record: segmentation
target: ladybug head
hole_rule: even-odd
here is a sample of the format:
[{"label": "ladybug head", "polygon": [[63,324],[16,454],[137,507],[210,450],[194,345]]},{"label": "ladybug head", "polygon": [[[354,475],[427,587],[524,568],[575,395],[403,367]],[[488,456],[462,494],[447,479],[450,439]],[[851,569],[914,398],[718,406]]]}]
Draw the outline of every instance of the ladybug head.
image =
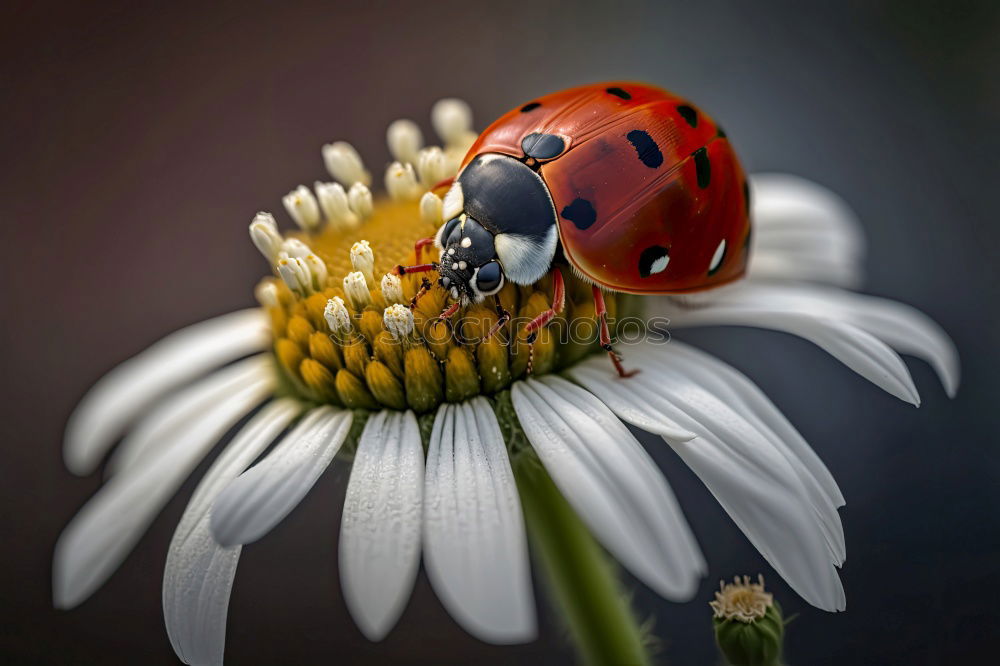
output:
[{"label": "ladybug head", "polygon": [[437,246],[441,249],[439,275],[439,283],[450,292],[452,297],[464,305],[480,302],[486,297],[497,293],[505,284],[505,274],[497,256],[493,234],[474,219],[463,213],[447,222],[439,229],[436,239]]},{"label": "ladybug head", "polygon": [[507,155],[488,153],[476,157],[464,168],[443,202],[444,224],[439,230],[434,242],[441,252],[439,273],[441,285],[450,291],[453,298],[465,304],[476,303],[499,291],[508,280],[516,284],[530,285],[546,274],[550,268],[559,241],[554,208],[548,190],[540,176],[522,162]]}]

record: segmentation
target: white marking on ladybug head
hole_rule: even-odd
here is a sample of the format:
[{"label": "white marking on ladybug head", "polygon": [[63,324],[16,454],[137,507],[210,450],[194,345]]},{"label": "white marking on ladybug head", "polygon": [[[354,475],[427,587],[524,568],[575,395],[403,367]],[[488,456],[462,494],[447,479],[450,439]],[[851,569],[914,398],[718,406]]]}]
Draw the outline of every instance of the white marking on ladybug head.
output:
[{"label": "white marking on ladybug head", "polygon": [[717,248],[711,260],[709,268],[709,273],[713,273],[718,269],[721,262],[724,257],[726,248],[726,240],[723,239]]},{"label": "white marking on ladybug head", "polygon": [[461,241],[460,245],[464,248],[468,248],[472,245],[472,241],[471,237],[464,237]]},{"label": "white marking on ladybug head", "polygon": [[447,251],[448,254],[451,255],[455,254],[456,250],[455,248],[449,248]]},{"label": "white marking on ladybug head", "polygon": [[659,273],[665,270],[669,262],[670,258],[668,254],[664,254],[664,255],[657,259],[652,262],[649,273],[651,275]]},{"label": "white marking on ladybug head", "polygon": [[464,198],[461,183],[456,181],[445,196],[443,201],[442,210],[442,219],[449,220],[461,214],[464,208]]},{"label": "white marking on ladybug head", "polygon": [[529,285],[537,281],[550,270],[558,242],[558,228],[553,224],[548,230],[543,238],[507,233],[497,234],[494,239],[496,253],[507,279],[515,284]]},{"label": "white marking on ladybug head", "polygon": [[456,262],[451,265],[452,270],[458,270],[460,265],[458,262]]}]

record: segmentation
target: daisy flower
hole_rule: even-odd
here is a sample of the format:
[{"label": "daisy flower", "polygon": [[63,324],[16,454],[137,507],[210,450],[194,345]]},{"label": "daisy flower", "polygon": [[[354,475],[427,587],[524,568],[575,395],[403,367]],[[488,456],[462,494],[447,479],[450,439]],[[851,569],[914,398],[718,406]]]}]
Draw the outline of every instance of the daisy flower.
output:
[{"label": "daisy flower", "polygon": [[[605,296],[626,363],[642,372],[620,379],[597,344],[598,323],[589,284],[567,275],[565,309],[529,345],[524,324],[550,307],[551,278],[523,288],[509,283],[498,293],[510,323],[484,304],[463,307],[448,321],[438,317],[449,301],[447,291],[417,275],[396,275],[394,266],[420,262],[415,240],[435,235],[447,206],[433,186],[454,175],[474,137],[469,106],[454,99],[435,104],[431,121],[444,146],[425,147],[418,125],[403,119],[389,126],[386,138],[395,161],[384,171],[384,195],[372,195],[372,175],[350,143],[324,145],[321,153],[333,181],[298,187],[282,199],[295,228],[282,231],[271,213],[256,214],[249,235],[272,270],[255,288],[259,305],[175,331],[106,375],[86,394],[67,425],[64,460],[72,473],[91,474],[108,454],[106,483],[65,528],[54,551],[54,605],[71,609],[93,594],[122,562],[178,487],[228,432],[232,435],[191,497],[167,553],[162,599],[166,628],[177,656],[187,664],[219,664],[223,657],[228,602],[242,547],[261,538],[292,512],[337,455],[353,461],[338,541],[342,595],[360,630],[373,641],[387,636],[407,604],[421,560],[440,600],[460,626],[484,641],[501,644],[530,641],[537,631],[527,536],[572,623],[587,615],[582,599],[599,599],[613,607],[617,588],[601,580],[603,553],[592,537],[638,579],[669,600],[689,600],[706,571],[706,563],[665,478],[628,426],[655,433],[689,465],[778,574],[811,605],[830,611],[844,610],[845,596],[837,571],[847,555],[838,509],[845,501],[827,468],[785,417],[746,376],[703,351],[652,331],[626,344],[624,322],[669,321],[671,328],[724,325],[770,328],[806,338],[891,394],[916,406],[919,395],[898,352],[922,357],[933,365],[950,396],[958,388],[958,356],[947,336],[927,317],[906,305],[849,291],[859,285],[864,243],[852,212],[830,191],[790,175],[757,175],[750,180],[754,237],[748,278],[731,286],[688,298]],[[601,642],[598,621],[576,638]]]}]

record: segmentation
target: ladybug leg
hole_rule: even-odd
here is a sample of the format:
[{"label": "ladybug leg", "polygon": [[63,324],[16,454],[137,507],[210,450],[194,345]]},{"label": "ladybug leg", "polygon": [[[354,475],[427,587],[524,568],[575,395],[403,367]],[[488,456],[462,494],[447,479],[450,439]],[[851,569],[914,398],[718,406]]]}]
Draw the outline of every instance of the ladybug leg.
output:
[{"label": "ladybug leg", "polygon": [[443,310],[438,317],[439,320],[449,320],[460,308],[460,303],[456,301]]},{"label": "ladybug leg", "polygon": [[561,271],[557,268],[552,268],[553,288],[552,306],[538,315],[526,325],[525,331],[528,335],[526,342],[530,345],[533,344],[537,337],[538,331],[549,323],[557,314],[561,313],[565,305],[565,287]]},{"label": "ladybug leg", "polygon": [[424,264],[418,264],[411,266],[406,266],[398,265],[392,270],[393,274],[400,276],[415,273],[437,271],[439,270],[439,265],[436,261]]},{"label": "ladybug leg", "polygon": [[414,310],[420,298],[424,296],[432,287],[432,283],[426,277],[422,278],[421,286],[410,301],[408,308]]},{"label": "ladybug leg", "polygon": [[415,257],[415,263],[420,265],[423,248],[434,244],[435,239],[432,237],[417,240],[414,247]]},{"label": "ladybug leg", "polygon": [[600,322],[600,346],[607,351],[612,362],[620,378],[627,378],[632,376],[639,372],[639,370],[626,371],[623,366],[621,356],[613,350],[607,319],[607,310],[602,291],[597,286],[593,286],[592,291],[594,299],[596,314]]},{"label": "ladybug leg", "polygon": [[565,308],[565,288],[561,271],[557,268],[552,268],[553,288],[552,306],[538,315],[526,325],[525,331],[528,335],[526,339],[528,346],[528,359],[526,373],[531,376],[533,369],[533,346],[539,331],[549,323],[559,313]]},{"label": "ladybug leg", "polygon": [[503,307],[498,294],[494,294],[494,301],[498,320],[491,328],[484,339],[483,342],[490,340],[511,318],[510,313]]}]

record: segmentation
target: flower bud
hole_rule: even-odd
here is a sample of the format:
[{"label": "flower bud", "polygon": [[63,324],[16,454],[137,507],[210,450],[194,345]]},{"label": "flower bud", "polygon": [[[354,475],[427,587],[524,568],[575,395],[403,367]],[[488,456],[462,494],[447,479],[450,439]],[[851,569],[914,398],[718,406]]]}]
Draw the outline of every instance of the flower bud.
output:
[{"label": "flower bud", "polygon": [[356,182],[350,188],[348,192],[348,200],[351,210],[359,217],[363,219],[369,217],[373,212],[374,208],[373,197],[369,188],[364,183]]},{"label": "flower bud", "polygon": [[413,121],[406,119],[399,119],[390,124],[387,130],[387,142],[390,152],[395,160],[405,163],[416,163],[419,152],[423,145],[423,138],[420,129]]},{"label": "flower bud", "polygon": [[375,282],[373,273],[374,265],[374,255],[369,243],[367,240],[360,240],[352,245],[350,252],[350,258],[352,267],[363,275],[368,289],[374,288]]},{"label": "flower bud", "polygon": [[332,341],[328,333],[319,331],[315,331],[308,337],[308,343],[309,355],[327,367],[335,371],[343,367],[342,362],[337,351],[337,347]]},{"label": "flower bud", "polygon": [[312,231],[318,228],[320,221],[320,214],[319,207],[315,198],[309,189],[301,185],[281,199],[288,213],[299,227],[306,231]]},{"label": "flower bud", "polygon": [[393,162],[386,170],[385,179],[385,186],[391,198],[397,200],[409,200],[416,199],[422,192],[412,165],[408,163]]},{"label": "flower bud", "polygon": [[416,346],[406,352],[404,358],[405,380],[405,394],[409,405],[416,413],[424,413],[438,406],[443,399],[443,379],[437,363],[426,347]]},{"label": "flower bud", "polygon": [[432,124],[437,134],[446,145],[461,143],[472,130],[472,112],[470,106],[462,100],[453,98],[445,98],[435,103],[431,112]]},{"label": "flower bud", "polygon": [[400,341],[408,339],[412,333],[414,328],[414,319],[412,311],[406,306],[399,304],[395,304],[385,309],[383,318],[383,322],[386,329],[395,339]]},{"label": "flower bud", "polygon": [[304,295],[310,293],[312,288],[312,276],[308,266],[302,258],[295,257],[279,260],[277,267],[278,273],[292,291]]},{"label": "flower bud", "polygon": [[303,258],[312,253],[308,245],[296,238],[290,238],[283,241],[280,248],[280,252],[283,258],[294,257],[298,257]]},{"label": "flower bud", "polygon": [[781,659],[784,623],[780,609],[770,593],[765,592],[763,576],[758,576],[758,583],[751,583],[749,576],[734,577],[734,583],[720,582],[720,590],[715,593],[716,600],[710,603],[714,616],[713,620],[717,644],[731,666],[779,666]]},{"label": "flower bud", "polygon": [[416,167],[419,179],[424,188],[428,189],[447,178],[447,165],[443,151],[438,146],[431,146],[420,151]]},{"label": "flower bud", "polygon": [[335,333],[344,334],[350,332],[352,328],[350,316],[344,304],[344,300],[339,297],[334,297],[329,300],[324,311],[324,317],[331,332]]},{"label": "flower bud", "polygon": [[400,277],[391,273],[387,273],[382,277],[380,285],[383,297],[388,305],[402,304],[405,300],[402,287],[402,283]]},{"label": "flower bud", "polygon": [[310,254],[303,258],[303,260],[309,270],[312,277],[312,287],[318,291],[324,289],[327,283],[328,273],[325,263],[318,257],[314,254]]},{"label": "flower bud", "polygon": [[322,149],[322,154],[327,168],[331,175],[339,182],[348,187],[358,182],[368,186],[371,181],[370,175],[365,169],[361,157],[351,144],[343,141],[340,141],[324,145]]},{"label": "flower bud", "polygon": [[351,210],[347,194],[340,183],[326,183],[318,181],[313,185],[322,209],[332,229],[341,230],[357,226],[359,220],[357,215]]},{"label": "flower bud", "polygon": [[270,262],[275,261],[283,243],[283,238],[278,231],[276,222],[270,213],[260,212],[254,218],[249,227],[250,234],[252,241],[264,257]]},{"label": "flower bud", "polygon": [[441,225],[443,219],[442,215],[443,205],[442,199],[432,192],[426,192],[422,197],[419,204],[420,216],[422,221],[432,224],[436,227]]},{"label": "flower bud", "polygon": [[379,405],[368,389],[364,382],[347,369],[341,369],[336,373],[335,384],[336,391],[346,407],[354,409],[366,409],[370,410],[377,409]]},{"label": "flower bud", "polygon": [[446,399],[450,402],[461,402],[477,395],[480,391],[480,381],[475,362],[472,356],[465,348],[454,347],[449,350],[445,366],[445,391]]},{"label": "flower bud", "polygon": [[381,403],[395,409],[402,410],[406,409],[407,405],[402,383],[385,364],[377,360],[369,363],[365,370],[365,378],[367,386],[375,398]]},{"label": "flower bud", "polygon": [[254,292],[256,300],[263,306],[267,308],[276,308],[279,304],[279,295],[277,286],[270,280],[264,280],[257,285]]},{"label": "flower bud", "polygon": [[308,346],[308,341],[310,336],[314,331],[312,326],[305,317],[298,315],[294,315],[288,319],[287,330],[287,334],[289,339],[304,348]]},{"label": "flower bud", "polygon": [[356,271],[348,274],[343,280],[343,289],[348,302],[354,311],[359,312],[371,302],[371,295],[364,276],[361,272]]},{"label": "flower bud", "polygon": [[299,373],[304,383],[319,400],[338,402],[334,375],[328,368],[312,358],[305,358],[299,366]]}]

